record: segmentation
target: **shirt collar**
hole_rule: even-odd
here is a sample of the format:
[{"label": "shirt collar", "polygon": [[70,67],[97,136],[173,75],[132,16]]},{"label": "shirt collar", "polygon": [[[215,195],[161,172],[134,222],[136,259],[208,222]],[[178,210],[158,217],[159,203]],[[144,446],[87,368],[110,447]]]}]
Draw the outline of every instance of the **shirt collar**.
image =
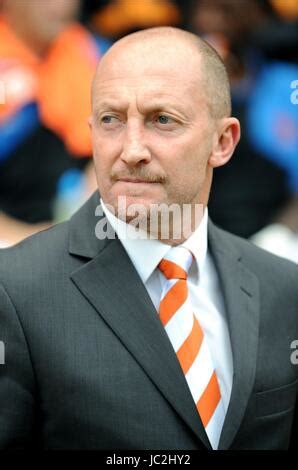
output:
[{"label": "shirt collar", "polygon": [[[140,237],[139,232],[133,225],[126,223],[114,215],[105,205],[101,198],[101,205],[108,221],[116,233],[144,284],[146,283],[162,259],[171,247],[171,246],[160,241],[161,240]],[[195,260],[191,269],[194,275],[198,275],[203,269],[207,253],[207,238],[208,216],[207,206],[200,224],[188,239],[181,245],[190,250],[194,256]]]}]

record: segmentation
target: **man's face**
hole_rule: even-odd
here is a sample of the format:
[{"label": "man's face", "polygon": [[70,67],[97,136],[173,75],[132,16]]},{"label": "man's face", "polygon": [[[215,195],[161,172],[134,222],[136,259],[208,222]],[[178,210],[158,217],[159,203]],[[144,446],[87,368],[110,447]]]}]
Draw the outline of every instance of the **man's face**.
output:
[{"label": "man's face", "polygon": [[93,98],[92,133],[95,166],[100,194],[104,202],[111,205],[117,210],[118,196],[125,196],[128,204],[142,204],[149,210],[151,204],[166,204],[207,203],[211,177],[211,169],[207,163],[212,150],[215,125],[210,116],[204,91],[201,87],[198,72],[201,66],[200,59],[180,46],[169,48],[166,52],[161,45],[152,43],[147,46],[119,49],[112,55],[103,60],[95,83]]}]

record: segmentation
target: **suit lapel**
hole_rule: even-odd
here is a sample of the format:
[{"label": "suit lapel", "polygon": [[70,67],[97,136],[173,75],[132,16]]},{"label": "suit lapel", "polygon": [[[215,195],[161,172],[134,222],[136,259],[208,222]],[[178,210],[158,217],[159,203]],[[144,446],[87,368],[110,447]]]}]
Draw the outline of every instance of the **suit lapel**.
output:
[{"label": "suit lapel", "polygon": [[[96,221],[92,224],[92,215],[80,212],[76,214],[76,219],[71,222],[72,232],[70,242],[70,252],[79,256],[94,255],[91,260],[72,273],[71,278],[80,291],[92,305],[139,364],[148,376],[189,427],[207,448],[211,448],[208,439],[199,417],[184,376],[170,342],[144,286],[119,240],[97,240],[94,234],[94,228]],[[93,197],[93,204],[89,203],[89,212],[94,213],[97,199]],[[92,232],[95,241],[86,240],[86,230],[90,230],[87,239]],[[77,227],[81,227],[82,232],[78,233]],[[92,226],[92,230],[86,228]]]},{"label": "suit lapel", "polygon": [[240,426],[253,386],[255,374],[258,339],[259,317],[259,284],[256,276],[245,267],[230,238],[210,223],[209,228],[209,244],[217,269],[223,290],[232,349],[234,372],[231,397],[224,424],[218,449],[225,449],[229,448]]}]

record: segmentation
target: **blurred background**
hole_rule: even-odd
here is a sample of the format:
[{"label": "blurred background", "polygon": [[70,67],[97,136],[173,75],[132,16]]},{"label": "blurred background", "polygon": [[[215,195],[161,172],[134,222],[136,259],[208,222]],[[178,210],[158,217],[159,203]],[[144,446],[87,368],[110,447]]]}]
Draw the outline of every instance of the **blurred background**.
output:
[{"label": "blurred background", "polygon": [[114,41],[131,32],[153,26],[170,25],[181,27],[206,39],[220,54],[227,66],[232,88],[233,115],[240,119],[242,126],[242,138],[230,163],[215,171],[209,207],[210,217],[221,227],[246,238],[268,250],[298,263],[298,0],[28,0],[0,0],[0,247],[10,246],[29,235],[68,218],[97,189],[91,157],[91,144],[87,121],[90,111],[90,84],[97,63]]}]

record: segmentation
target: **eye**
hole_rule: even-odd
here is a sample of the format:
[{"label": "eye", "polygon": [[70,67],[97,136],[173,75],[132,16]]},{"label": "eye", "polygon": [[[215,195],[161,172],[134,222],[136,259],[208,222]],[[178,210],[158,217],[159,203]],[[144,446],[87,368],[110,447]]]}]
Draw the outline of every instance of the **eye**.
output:
[{"label": "eye", "polygon": [[104,115],[106,116],[102,116],[101,121],[104,124],[109,124],[119,121],[119,119],[114,116],[108,115]]},{"label": "eye", "polygon": [[153,123],[156,128],[161,131],[175,131],[179,128],[178,123],[176,119],[166,114],[161,113],[154,116]]},{"label": "eye", "polygon": [[122,123],[120,118],[116,116],[108,114],[101,116],[100,120],[100,124],[102,127],[103,128],[107,130],[111,130],[118,129],[118,128],[121,124]]},{"label": "eye", "polygon": [[164,125],[169,124],[173,122],[173,118],[172,120],[169,116],[162,114],[157,117],[157,122],[160,124]]}]

